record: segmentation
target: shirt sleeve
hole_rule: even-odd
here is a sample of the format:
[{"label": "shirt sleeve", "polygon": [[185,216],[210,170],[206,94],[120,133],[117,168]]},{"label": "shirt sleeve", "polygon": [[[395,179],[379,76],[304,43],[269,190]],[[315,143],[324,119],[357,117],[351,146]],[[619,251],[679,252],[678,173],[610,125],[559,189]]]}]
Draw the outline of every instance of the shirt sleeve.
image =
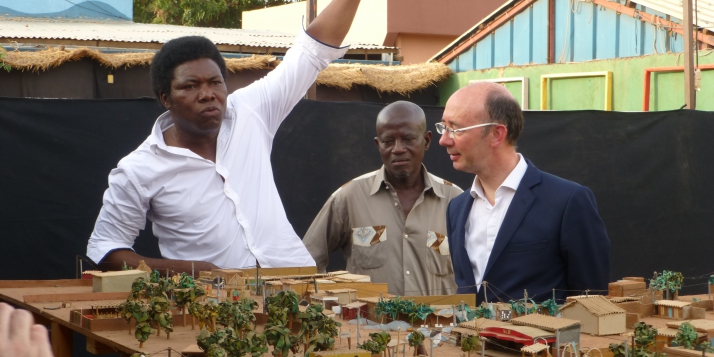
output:
[{"label": "shirt sleeve", "polygon": [[329,261],[329,254],[348,242],[350,238],[349,218],[347,217],[346,210],[341,206],[339,197],[334,193],[328,200],[313,221],[305,235],[303,242],[316,263],[319,272],[325,272]]},{"label": "shirt sleeve", "polygon": [[98,264],[109,252],[119,249],[131,249],[140,230],[144,228],[146,223],[146,215],[149,205],[149,200],[144,198],[140,185],[135,184],[137,178],[133,177],[130,172],[121,168],[116,168],[109,174],[109,187],[105,192],[103,198],[103,205],[98,216],[95,226],[88,243],[87,256]]},{"label": "shirt sleeve", "polygon": [[314,39],[303,30],[297,37],[293,46],[287,52],[282,62],[266,76],[247,87],[238,90],[228,98],[238,114],[243,110],[253,111],[256,117],[260,119],[271,136],[275,135],[280,124],[315,81],[319,72],[326,68],[332,60],[342,57],[347,51],[347,47],[337,48],[324,44]]},{"label": "shirt sleeve", "polygon": [[561,240],[562,254],[567,265],[567,285],[569,290],[607,290],[610,279],[610,243],[604,223],[598,213],[594,195],[591,190],[581,185],[571,196],[565,209],[561,230]]}]

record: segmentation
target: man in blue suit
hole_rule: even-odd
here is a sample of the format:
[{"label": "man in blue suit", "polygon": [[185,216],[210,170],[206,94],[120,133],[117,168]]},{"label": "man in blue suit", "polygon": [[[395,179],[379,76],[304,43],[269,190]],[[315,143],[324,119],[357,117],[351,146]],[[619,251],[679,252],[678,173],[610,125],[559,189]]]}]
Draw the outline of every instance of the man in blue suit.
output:
[{"label": "man in blue suit", "polygon": [[526,289],[530,298],[540,302],[555,295],[557,303],[563,303],[566,296],[582,294],[589,289],[593,294],[607,289],[610,278],[610,244],[604,224],[598,213],[593,193],[586,187],[541,171],[516,151],[516,142],[523,127],[523,115],[518,103],[504,87],[495,83],[481,82],[461,89],[452,95],[446,105],[441,123],[436,124],[438,133],[442,134],[438,143],[446,148],[455,169],[476,175],[472,187],[451,201],[447,210],[447,234],[459,293],[476,293],[479,304],[485,297],[490,301],[522,299]]}]

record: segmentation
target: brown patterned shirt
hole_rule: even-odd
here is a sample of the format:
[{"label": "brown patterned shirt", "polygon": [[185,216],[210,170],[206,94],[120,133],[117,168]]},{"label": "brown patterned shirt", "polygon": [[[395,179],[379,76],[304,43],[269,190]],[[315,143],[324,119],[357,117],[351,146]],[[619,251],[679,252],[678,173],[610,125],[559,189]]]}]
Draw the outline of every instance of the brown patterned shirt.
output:
[{"label": "brown patterned shirt", "polygon": [[386,180],[384,168],[355,178],[333,193],[312,223],[303,240],[308,250],[315,260],[319,271],[325,271],[330,253],[342,247],[349,273],[369,275],[373,283],[389,283],[389,293],[397,295],[448,295],[457,293],[446,235],[446,209],[450,200],[463,191],[451,183],[431,174],[422,166],[425,188],[406,218],[396,192]]}]

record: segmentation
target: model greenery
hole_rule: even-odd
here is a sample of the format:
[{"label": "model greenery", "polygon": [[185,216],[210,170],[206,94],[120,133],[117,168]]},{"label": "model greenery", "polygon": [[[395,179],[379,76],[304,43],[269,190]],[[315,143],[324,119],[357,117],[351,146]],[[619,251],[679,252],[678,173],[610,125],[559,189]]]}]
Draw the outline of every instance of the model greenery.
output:
[{"label": "model greenery", "polygon": [[683,347],[689,349],[695,349],[698,342],[698,334],[692,325],[688,322],[684,322],[679,326],[678,331],[674,339],[674,342]]},{"label": "model greenery", "polygon": [[650,325],[642,322],[639,322],[634,325],[635,331],[634,346],[627,346],[626,342],[618,344],[613,343],[609,345],[609,350],[614,353],[614,357],[625,357],[626,354],[635,357],[662,357],[667,356],[663,353],[655,352],[651,352],[650,348],[654,345],[657,334],[657,330]]},{"label": "model greenery", "polygon": [[[675,272],[664,270],[661,274],[650,280],[650,287],[656,290],[665,291],[674,294],[682,288],[683,280],[683,276],[681,272]],[[671,299],[673,299],[675,295],[671,295]]]},{"label": "model greenery", "polygon": [[417,347],[421,345],[425,338],[424,334],[417,330],[414,330],[409,336],[407,340],[408,340],[409,347],[410,346],[414,348],[414,356],[417,356]]},{"label": "model greenery", "polygon": [[392,320],[396,320],[398,315],[402,314],[407,316],[411,324],[414,324],[414,320],[425,320],[429,314],[434,313],[435,309],[428,305],[424,304],[416,304],[414,300],[407,300],[397,296],[396,298],[389,300],[381,300],[377,302],[375,311],[378,317],[390,316]]},{"label": "model greenery", "polygon": [[391,340],[391,337],[389,333],[385,331],[374,333],[370,333],[370,338],[372,339],[366,341],[362,344],[358,344],[356,348],[366,350],[374,354],[380,354],[384,353],[386,349],[388,344]]},{"label": "model greenery", "polygon": [[531,303],[531,308],[527,308],[526,302],[523,300],[510,300],[509,302],[511,305],[512,310],[515,311],[517,316],[520,316],[527,313],[528,314],[532,314],[536,312],[538,306],[533,300],[529,300]]},{"label": "model greenery", "polygon": [[555,316],[559,313],[559,309],[558,305],[555,300],[551,299],[550,299],[543,301],[539,306],[543,309],[547,309],[549,313],[550,316]]},{"label": "model greenery", "polygon": [[478,335],[473,335],[466,337],[462,337],[461,342],[461,350],[465,352],[467,352],[469,357],[471,356],[471,352],[478,349],[479,351],[481,348],[481,342],[478,337]]}]

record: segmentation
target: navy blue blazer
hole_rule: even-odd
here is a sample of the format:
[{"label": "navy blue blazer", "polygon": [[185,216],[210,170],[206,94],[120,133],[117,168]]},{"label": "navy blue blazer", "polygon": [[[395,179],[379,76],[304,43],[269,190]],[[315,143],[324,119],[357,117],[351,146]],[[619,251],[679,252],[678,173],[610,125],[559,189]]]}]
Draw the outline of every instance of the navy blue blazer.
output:
[{"label": "navy blue blazer", "polygon": [[[541,171],[527,159],[528,168],[518,187],[497,235],[486,268],[483,280],[488,282],[487,294],[489,302],[523,298],[525,288],[537,303],[552,297],[555,288],[557,303],[563,303],[566,296],[581,294],[586,290],[607,290],[610,279],[610,245],[605,226],[597,211],[595,199],[591,190],[578,184]],[[474,200],[468,189],[451,201],[447,209],[447,227],[449,246],[459,293],[477,293],[478,305],[484,298],[484,292],[476,287],[471,263],[465,247],[465,226]]]}]

